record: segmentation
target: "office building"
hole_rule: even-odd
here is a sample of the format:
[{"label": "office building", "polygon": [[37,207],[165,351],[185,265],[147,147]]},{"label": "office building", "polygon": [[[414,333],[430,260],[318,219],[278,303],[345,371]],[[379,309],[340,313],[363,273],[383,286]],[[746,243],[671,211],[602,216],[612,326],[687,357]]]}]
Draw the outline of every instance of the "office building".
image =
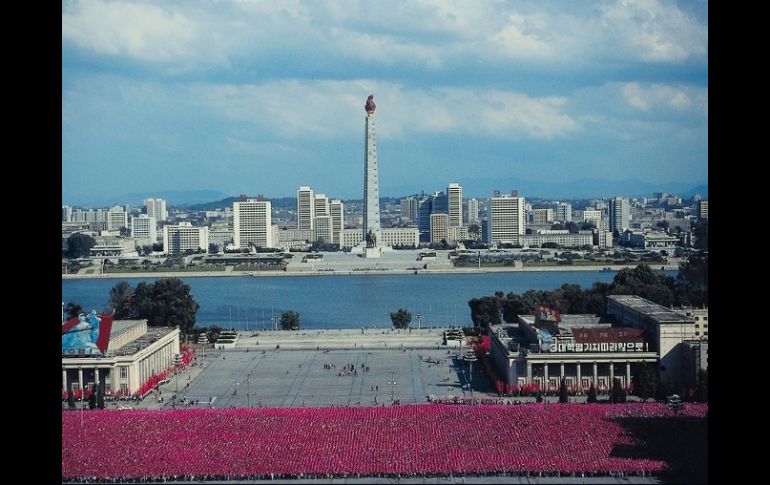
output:
[{"label": "office building", "polygon": [[251,245],[263,248],[274,248],[271,207],[271,202],[257,198],[248,198],[242,197],[240,201],[233,203],[233,244],[236,248],[243,249],[250,248]]}]

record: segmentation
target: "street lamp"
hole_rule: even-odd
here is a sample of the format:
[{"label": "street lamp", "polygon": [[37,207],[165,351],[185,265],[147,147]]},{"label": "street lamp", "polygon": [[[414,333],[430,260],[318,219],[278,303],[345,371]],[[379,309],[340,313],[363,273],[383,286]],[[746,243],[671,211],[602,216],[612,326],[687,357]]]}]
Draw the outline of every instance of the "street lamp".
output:
[{"label": "street lamp", "polygon": [[235,397],[234,402],[234,407],[237,407],[237,389],[240,383],[235,381],[233,381],[233,396]]},{"label": "street lamp", "polygon": [[250,377],[251,373],[247,374],[247,407],[251,408],[250,407]]},{"label": "street lamp", "polygon": [[278,316],[274,315],[271,318],[272,324],[273,322],[274,330],[278,330],[277,329]]},{"label": "street lamp", "polygon": [[418,323],[418,329],[421,329],[421,321],[423,317],[422,316],[419,312],[418,314],[417,312],[416,317],[415,317]]}]

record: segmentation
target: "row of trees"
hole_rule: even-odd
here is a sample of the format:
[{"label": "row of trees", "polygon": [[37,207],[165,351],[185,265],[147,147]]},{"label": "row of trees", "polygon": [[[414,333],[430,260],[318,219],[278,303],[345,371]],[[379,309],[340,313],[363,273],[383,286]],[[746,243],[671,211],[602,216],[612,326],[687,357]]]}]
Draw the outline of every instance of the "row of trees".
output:
[{"label": "row of trees", "polygon": [[565,284],[554,290],[528,290],[522,294],[497,292],[492,296],[471,299],[469,303],[472,319],[475,327],[485,327],[490,324],[499,324],[505,321],[510,323],[515,322],[520,314],[534,314],[536,305],[542,304],[558,310],[562,313],[603,315],[606,311],[608,295],[619,294],[633,294],[667,307],[674,305],[708,305],[708,254],[691,256],[680,265],[680,273],[676,279],[653,269],[648,264],[641,264],[633,268],[626,268],[618,272],[611,283],[595,282],[591,288],[585,289],[575,284]]}]

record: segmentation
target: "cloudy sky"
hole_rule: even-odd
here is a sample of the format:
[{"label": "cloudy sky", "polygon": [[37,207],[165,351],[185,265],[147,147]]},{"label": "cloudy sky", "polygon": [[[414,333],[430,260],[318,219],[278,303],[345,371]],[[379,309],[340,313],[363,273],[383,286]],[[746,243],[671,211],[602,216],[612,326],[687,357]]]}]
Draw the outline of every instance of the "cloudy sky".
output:
[{"label": "cloudy sky", "polygon": [[367,95],[375,94],[382,195],[440,190],[453,180],[472,188],[470,195],[484,196],[499,188],[494,179],[520,179],[536,184],[581,182],[585,180],[706,183],[708,160],[708,4],[704,1],[625,0],[613,1],[454,1],[441,0],[385,1],[86,1],[62,2],[62,188],[64,200],[85,190],[100,195],[153,191],[214,189],[230,194],[292,196],[299,185],[310,185],[332,197],[357,198],[362,194],[365,103]]}]

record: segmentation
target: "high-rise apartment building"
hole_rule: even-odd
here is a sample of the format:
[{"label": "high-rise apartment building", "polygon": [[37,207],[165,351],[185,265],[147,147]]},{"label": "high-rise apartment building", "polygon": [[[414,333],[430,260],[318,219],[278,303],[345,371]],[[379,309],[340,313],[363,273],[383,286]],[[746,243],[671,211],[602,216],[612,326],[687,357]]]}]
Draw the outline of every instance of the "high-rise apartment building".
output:
[{"label": "high-rise apartment building", "polygon": [[337,199],[331,201],[329,205],[330,209],[330,214],[332,221],[332,243],[337,244],[341,244],[340,235],[341,232],[344,228],[344,205],[342,201]]},{"label": "high-rise apartment building", "polygon": [[572,207],[570,203],[557,203],[555,213],[555,220],[563,222],[572,222]]},{"label": "high-rise apartment building", "polygon": [[326,216],[330,216],[329,200],[325,194],[315,194],[314,201],[314,217]]},{"label": "high-rise apartment building", "polygon": [[141,214],[137,217],[131,217],[131,236],[137,240],[137,244],[142,245],[147,245],[154,244],[157,240],[157,224],[155,218],[146,214]]},{"label": "high-rise apartment building", "polygon": [[190,222],[181,222],[177,225],[167,225],[163,227],[163,252],[166,254],[182,254],[189,250],[196,251],[200,249],[206,252],[208,251],[209,243],[208,227],[194,227]]},{"label": "high-rise apartment building", "polygon": [[462,187],[457,183],[449,183],[447,189],[447,202],[448,226],[463,226],[463,213],[462,209],[463,205]]},{"label": "high-rise apartment building", "polygon": [[697,212],[698,218],[704,220],[702,219],[708,220],[708,199],[703,199],[698,201],[697,206]]},{"label": "high-rise apartment building", "polygon": [[430,214],[430,243],[438,243],[448,239],[449,215],[442,213]]},{"label": "high-rise apartment building", "polygon": [[314,241],[316,242],[329,244],[333,242],[333,224],[332,217],[328,215],[321,215],[314,218]]},{"label": "high-rise apartment building", "polygon": [[233,203],[233,242],[234,246],[241,249],[248,249],[252,244],[257,247],[268,248],[274,247],[271,213],[271,202],[266,200],[262,200],[255,198],[247,198],[249,199],[238,201]]},{"label": "high-rise apartment building", "polygon": [[298,224],[297,228],[300,230],[313,230],[314,226],[315,208],[315,197],[314,190],[308,186],[300,186],[297,192],[297,214]]},{"label": "high-rise apartment building", "polygon": [[630,206],[627,198],[619,197],[609,200],[609,217],[610,231],[621,233],[630,227]]},{"label": "high-rise apartment building", "polygon": [[432,199],[428,197],[421,197],[418,201],[418,225],[420,242],[430,242],[430,218],[432,211]]},{"label": "high-rise apartment building", "polygon": [[143,204],[145,208],[144,212],[150,216],[155,218],[157,222],[167,221],[168,217],[168,213],[166,209],[166,202],[164,199],[156,198],[152,198],[143,200]]},{"label": "high-rise apartment building", "polygon": [[121,206],[116,205],[109,210],[107,224],[107,229],[111,231],[116,231],[123,227],[128,228],[128,216]]},{"label": "high-rise apartment building", "polygon": [[402,221],[407,221],[416,223],[418,220],[418,206],[419,208],[418,200],[414,197],[406,197],[400,200],[400,205],[401,215]]},{"label": "high-rise apartment building", "polygon": [[73,211],[71,207],[67,205],[62,205],[62,221],[60,222],[72,222]]},{"label": "high-rise apartment building", "polygon": [[479,204],[477,199],[473,198],[467,201],[467,211],[466,222],[469,224],[478,224],[479,220]]},{"label": "high-rise apartment building", "polygon": [[524,208],[525,202],[525,198],[512,195],[497,195],[490,198],[488,209],[488,228],[487,232],[488,238],[487,242],[492,243],[509,242],[517,245],[520,236],[525,234],[525,212]]}]

